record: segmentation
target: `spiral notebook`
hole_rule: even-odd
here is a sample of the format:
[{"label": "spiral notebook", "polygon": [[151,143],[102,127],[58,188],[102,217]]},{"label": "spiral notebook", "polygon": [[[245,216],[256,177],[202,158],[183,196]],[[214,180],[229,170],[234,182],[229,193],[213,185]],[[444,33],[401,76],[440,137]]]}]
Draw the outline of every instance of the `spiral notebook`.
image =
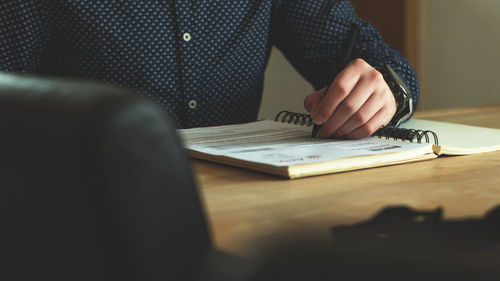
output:
[{"label": "spiral notebook", "polygon": [[[309,115],[283,111],[276,115],[275,121],[265,120],[242,124],[177,130],[189,155],[196,158],[263,172],[291,179],[296,178],[391,165],[433,159],[442,154],[466,154],[500,150],[500,130],[423,120],[410,120],[403,128],[385,127],[378,131],[371,137],[359,140],[315,139],[310,138],[312,121]],[[453,143],[448,146],[442,144],[443,139],[448,141],[447,133],[459,134],[456,138],[462,138],[458,132],[462,130],[462,136],[472,133],[478,136],[475,144],[465,140],[464,145]],[[412,129],[414,124],[418,128],[422,125],[429,125],[426,130]],[[489,139],[487,143],[482,140]]]}]

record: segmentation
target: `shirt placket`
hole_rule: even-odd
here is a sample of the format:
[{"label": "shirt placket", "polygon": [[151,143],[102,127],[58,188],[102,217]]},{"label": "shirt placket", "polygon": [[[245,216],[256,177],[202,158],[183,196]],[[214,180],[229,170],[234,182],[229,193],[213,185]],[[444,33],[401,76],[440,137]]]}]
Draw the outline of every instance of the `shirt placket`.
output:
[{"label": "shirt placket", "polygon": [[192,4],[186,0],[183,1],[176,1],[176,7],[178,26],[178,32],[176,40],[180,40],[177,45],[179,48],[179,61],[181,69],[180,73],[181,77],[180,81],[181,85],[182,93],[184,116],[183,125],[186,127],[193,127],[198,119],[198,112],[199,102],[196,90],[196,86],[193,82],[193,68],[196,64],[195,59],[195,48],[196,32],[192,15]]}]

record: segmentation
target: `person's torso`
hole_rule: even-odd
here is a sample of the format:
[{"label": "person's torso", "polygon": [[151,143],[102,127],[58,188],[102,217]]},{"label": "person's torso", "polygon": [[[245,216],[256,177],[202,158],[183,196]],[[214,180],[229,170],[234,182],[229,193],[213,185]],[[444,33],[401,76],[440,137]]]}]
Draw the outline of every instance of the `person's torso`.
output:
[{"label": "person's torso", "polygon": [[232,0],[218,1],[208,0],[188,1],[108,1],[61,0],[48,3],[47,14],[50,20],[47,36],[47,47],[42,58],[41,73],[103,81],[134,89],[150,97],[166,109],[179,127],[191,127],[244,122],[255,120],[260,103],[264,71],[270,50],[269,31],[271,12],[271,1],[236,1]]}]

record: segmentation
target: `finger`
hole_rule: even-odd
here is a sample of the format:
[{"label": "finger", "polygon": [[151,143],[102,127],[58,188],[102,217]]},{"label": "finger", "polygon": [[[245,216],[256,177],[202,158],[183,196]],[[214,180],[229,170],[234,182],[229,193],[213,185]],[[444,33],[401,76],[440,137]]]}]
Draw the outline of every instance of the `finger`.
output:
[{"label": "finger", "polygon": [[352,62],[343,70],[337,75],[328,89],[328,91],[323,97],[317,106],[313,108],[311,114],[316,124],[322,124],[328,120],[337,107],[351,92],[357,83],[360,78],[360,73],[363,72],[359,70],[360,64],[359,62]]},{"label": "finger", "polygon": [[392,117],[388,117],[390,110],[381,109],[367,122],[361,126],[349,133],[344,136],[347,139],[358,139],[370,136],[388,122],[387,119]]},{"label": "finger", "polygon": [[342,137],[347,135],[371,120],[378,112],[384,108],[384,101],[375,95],[371,95],[368,99],[355,113],[351,115],[349,119],[338,128],[333,134],[334,137]]},{"label": "finger", "polygon": [[321,129],[318,133],[318,137],[328,137],[336,132],[347,121],[357,112],[358,112],[363,105],[370,97],[375,89],[376,85],[373,81],[373,79],[362,76],[362,77],[349,95],[344,99],[333,113],[331,117],[323,124]]},{"label": "finger", "polygon": [[314,106],[316,106],[321,101],[325,88],[323,88],[313,93],[308,95],[304,100],[304,108],[309,112],[311,112]]}]

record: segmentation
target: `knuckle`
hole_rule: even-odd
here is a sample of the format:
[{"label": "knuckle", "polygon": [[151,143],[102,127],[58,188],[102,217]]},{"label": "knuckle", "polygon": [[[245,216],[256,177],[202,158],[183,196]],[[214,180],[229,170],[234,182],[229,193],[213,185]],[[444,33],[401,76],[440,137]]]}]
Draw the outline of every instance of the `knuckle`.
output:
[{"label": "knuckle", "polygon": [[383,77],[382,73],[381,73],[375,69],[372,69],[369,73],[369,78],[371,81],[372,82],[384,82],[385,84],[385,81]]},{"label": "knuckle", "polygon": [[353,60],[352,59],[352,64],[357,67],[362,67],[366,66],[367,63],[362,59],[361,58],[357,58]]},{"label": "knuckle", "polygon": [[350,114],[354,113],[357,109],[357,107],[353,102],[349,101],[344,101],[342,104],[342,108],[345,113],[349,113]]},{"label": "knuckle", "polygon": [[360,124],[364,124],[368,122],[370,120],[370,116],[366,113],[358,111],[353,117],[356,122]]},{"label": "knuckle", "polygon": [[349,89],[345,82],[339,81],[339,82],[335,82],[334,87],[335,91],[336,89],[337,94],[343,97],[347,96],[349,93]]},{"label": "knuckle", "polygon": [[391,104],[392,100],[396,101],[395,100],[394,96],[390,90],[385,90],[377,90],[372,93],[373,97],[380,101],[383,101],[384,106],[388,104]]}]

